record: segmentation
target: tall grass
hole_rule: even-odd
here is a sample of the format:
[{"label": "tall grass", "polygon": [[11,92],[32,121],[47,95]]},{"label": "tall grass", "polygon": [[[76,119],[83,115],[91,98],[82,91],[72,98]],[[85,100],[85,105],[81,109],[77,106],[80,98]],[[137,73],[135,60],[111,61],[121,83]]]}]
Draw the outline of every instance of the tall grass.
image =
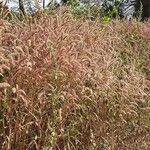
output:
[{"label": "tall grass", "polygon": [[19,22],[0,20],[0,116],[0,149],[7,150],[58,150],[110,150],[146,150],[150,149],[150,95],[149,91],[150,79],[150,23],[146,22],[142,23],[137,21],[127,22],[115,20],[107,24],[103,24],[98,20],[93,21],[80,19],[75,21],[68,10],[60,10],[60,13],[53,16],[43,16],[33,22]]}]

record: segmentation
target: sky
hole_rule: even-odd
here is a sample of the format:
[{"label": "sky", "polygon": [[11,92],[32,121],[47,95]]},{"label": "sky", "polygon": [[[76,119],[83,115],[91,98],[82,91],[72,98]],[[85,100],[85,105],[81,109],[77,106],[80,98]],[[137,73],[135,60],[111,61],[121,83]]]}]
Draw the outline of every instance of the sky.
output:
[{"label": "sky", "polygon": [[[18,0],[7,0],[8,1],[6,5],[11,9],[17,9],[18,7]],[[38,0],[41,7],[42,7],[42,0]],[[45,0],[45,5],[47,5],[50,0]],[[3,1],[4,4],[6,0],[1,0],[0,1],[0,2]],[[31,0],[33,1],[35,0]]]}]

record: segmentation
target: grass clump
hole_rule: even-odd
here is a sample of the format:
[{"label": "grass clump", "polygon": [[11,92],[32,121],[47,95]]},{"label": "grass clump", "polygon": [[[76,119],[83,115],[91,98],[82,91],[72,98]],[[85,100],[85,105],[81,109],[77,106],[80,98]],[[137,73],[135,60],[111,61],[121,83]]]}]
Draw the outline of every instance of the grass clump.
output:
[{"label": "grass clump", "polygon": [[148,150],[150,147],[150,127],[149,123],[150,117],[149,87],[150,83],[150,65],[149,61],[150,55],[150,25],[148,21],[144,23],[135,21],[130,22],[126,22],[115,20],[105,24],[97,20],[93,21],[80,19],[78,20],[74,19],[69,11],[65,9],[52,16],[44,15],[34,22],[17,22],[0,20],[0,116],[0,149],[7,150],[34,150],[32,149],[42,150],[58,149],[65,150],[78,150],[82,149],[89,150],[127,149],[130,150],[137,149]]}]

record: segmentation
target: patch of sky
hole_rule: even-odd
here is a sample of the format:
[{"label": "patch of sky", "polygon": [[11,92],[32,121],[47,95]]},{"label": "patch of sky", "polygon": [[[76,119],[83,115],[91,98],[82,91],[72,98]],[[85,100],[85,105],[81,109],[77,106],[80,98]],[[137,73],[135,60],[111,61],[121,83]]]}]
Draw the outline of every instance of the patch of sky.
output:
[{"label": "patch of sky", "polygon": [[[4,5],[6,1],[7,1],[6,5],[10,8],[9,9],[13,10],[18,11],[18,2],[19,4],[18,0],[0,0],[0,3],[2,1]],[[30,4],[30,8],[33,10],[36,10],[36,8],[37,10],[36,5],[34,0],[24,0],[24,3],[26,10],[28,5],[28,8]],[[42,9],[43,5],[43,0],[37,0],[39,4],[39,5]],[[49,2],[51,0],[45,0],[45,7]]]}]

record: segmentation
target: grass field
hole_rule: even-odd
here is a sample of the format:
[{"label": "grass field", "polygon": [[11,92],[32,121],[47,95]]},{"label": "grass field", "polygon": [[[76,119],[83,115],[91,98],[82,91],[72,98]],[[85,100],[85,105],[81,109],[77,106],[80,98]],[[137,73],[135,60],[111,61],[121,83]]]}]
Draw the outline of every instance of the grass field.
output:
[{"label": "grass field", "polygon": [[9,21],[1,19],[0,22],[0,142],[0,149],[3,150],[150,150],[150,22],[140,22],[133,20],[132,22],[113,20],[106,24],[97,19],[93,21],[82,19],[74,19],[68,10],[60,10],[59,14],[48,16],[44,15],[37,19],[32,20],[20,21],[13,20]]}]

